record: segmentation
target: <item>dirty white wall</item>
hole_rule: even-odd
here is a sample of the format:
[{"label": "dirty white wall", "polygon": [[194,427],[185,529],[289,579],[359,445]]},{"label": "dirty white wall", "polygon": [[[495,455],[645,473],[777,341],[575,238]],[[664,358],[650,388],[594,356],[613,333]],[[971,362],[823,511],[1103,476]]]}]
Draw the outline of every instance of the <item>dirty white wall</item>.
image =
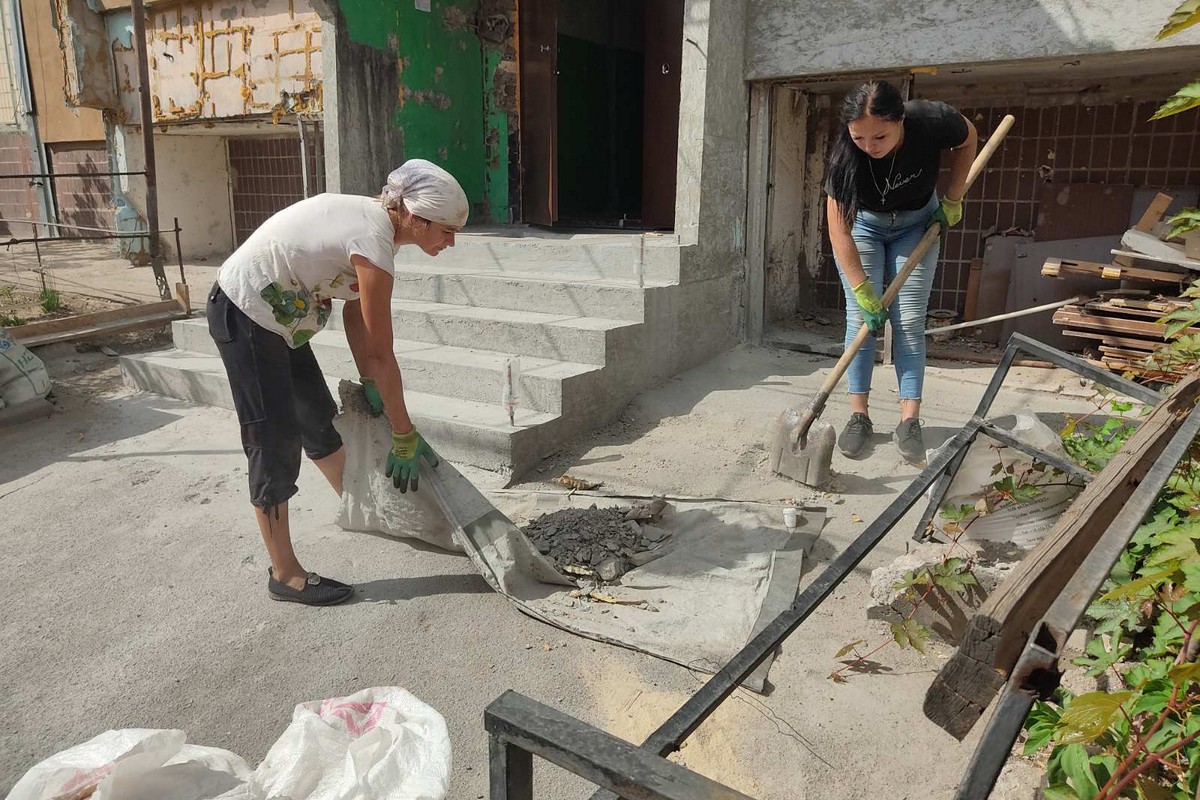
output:
[{"label": "dirty white wall", "polygon": [[[172,228],[174,216],[180,218],[181,244],[185,260],[226,256],[233,250],[232,210],[229,190],[230,180],[226,155],[226,143],[224,137],[203,135],[159,135],[155,137],[160,223],[163,229]],[[164,248],[174,257],[174,240],[168,236],[163,239]]]},{"label": "dirty white wall", "polygon": [[[197,2],[155,5],[148,10],[147,29],[152,95],[152,111],[156,122],[187,122],[298,111],[319,112],[322,71],[320,19],[307,0],[204,0]],[[138,119],[137,71],[129,12],[117,11],[110,15],[109,33],[112,44],[121,114],[125,121],[134,122]]]},{"label": "dirty white wall", "polygon": [[0,3],[0,129],[16,128],[18,124],[18,110],[21,105],[20,95],[16,81],[15,66],[16,61],[13,49],[13,39],[10,33],[10,13],[7,3]]},{"label": "dirty white wall", "polygon": [[877,0],[749,0],[746,71],[750,80],[826,73],[886,69],[916,65],[959,64],[1131,51],[1157,47],[1200,44],[1200,29],[1194,28],[1156,44],[1154,38],[1179,0],[997,0],[985,4],[972,0],[945,0],[923,3]]}]

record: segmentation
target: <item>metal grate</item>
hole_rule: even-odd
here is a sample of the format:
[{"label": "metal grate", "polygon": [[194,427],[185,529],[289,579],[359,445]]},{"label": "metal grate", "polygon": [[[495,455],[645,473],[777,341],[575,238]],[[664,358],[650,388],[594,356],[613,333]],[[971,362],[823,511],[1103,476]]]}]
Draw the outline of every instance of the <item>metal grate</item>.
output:
[{"label": "metal grate", "polygon": [[28,179],[4,178],[3,175],[29,174],[33,172],[29,143],[25,134],[2,134],[0,138],[0,234],[18,237],[28,236],[34,231],[33,226],[15,223],[19,220],[35,221],[39,218],[38,199]]},{"label": "metal grate", "polygon": [[[1109,105],[1042,108],[994,107],[960,108],[983,135],[994,129],[1004,115],[1011,112],[1018,120],[1005,142],[973,188],[960,223],[948,235],[930,300],[930,308],[963,309],[971,259],[982,256],[985,234],[1015,227],[1032,231],[1036,224],[1041,184],[1059,182],[1107,184],[1130,184],[1142,188],[1164,188],[1172,186],[1200,186],[1200,147],[1200,114],[1184,114],[1154,122],[1147,121],[1157,108],[1158,102],[1129,102]],[[816,283],[818,305],[833,308],[844,307],[843,295],[827,236],[823,234],[821,274]]]},{"label": "metal grate", "polygon": [[[235,138],[227,140],[231,180],[235,239],[238,246],[272,214],[300,200],[305,196],[299,135],[287,137],[261,138]],[[325,191],[323,147],[319,128],[314,132],[310,128],[306,129],[309,195]]]},{"label": "metal grate", "polygon": [[[112,178],[108,175],[109,165],[105,142],[83,142],[79,143],[57,143],[47,145],[51,173],[57,176],[61,173],[82,173],[85,177],[53,177],[52,182],[59,225],[109,229],[113,228],[113,213]],[[90,231],[69,227],[56,230],[63,235],[87,235]]]}]

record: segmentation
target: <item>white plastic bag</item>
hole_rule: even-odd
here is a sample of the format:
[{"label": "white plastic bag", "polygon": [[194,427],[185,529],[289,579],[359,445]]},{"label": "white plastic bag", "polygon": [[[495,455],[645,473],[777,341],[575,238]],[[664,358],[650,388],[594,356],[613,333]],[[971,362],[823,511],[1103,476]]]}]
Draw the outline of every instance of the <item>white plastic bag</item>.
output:
[{"label": "white plastic bag", "polygon": [[442,800],[448,792],[451,764],[451,745],[443,716],[405,690],[394,687],[365,689],[350,696],[302,704],[295,708],[293,720],[251,777],[251,787],[257,797],[297,800]]},{"label": "white plastic bag", "polygon": [[43,398],[47,395],[51,387],[51,382],[43,362],[25,346],[12,338],[5,329],[0,328],[0,408],[7,406],[15,406],[28,401]]},{"label": "white plastic bag", "polygon": [[[1040,490],[1036,497],[1018,504],[1008,503],[986,515],[971,514],[962,524],[966,538],[978,541],[1010,542],[1023,549],[1030,549],[1039,542],[1082,488],[1082,482],[1072,481],[1049,469],[1027,477],[1026,484],[1039,486]],[[943,505],[975,505],[995,482],[1003,479],[1004,475],[993,471],[997,464],[1014,465],[1019,472],[1030,466],[1033,459],[1022,452],[1006,447],[981,434],[970,447],[947,493]],[[996,420],[996,425],[1022,442],[1069,461],[1059,436],[1045,424],[1032,415],[1018,414],[1010,430],[1004,423],[1012,418]],[[933,525],[942,533],[948,521],[938,513],[933,520]]]},{"label": "white plastic bag", "polygon": [[229,751],[185,744],[186,736],[181,730],[124,729],[108,731],[84,743],[50,757],[29,770],[12,789],[7,800],[70,800],[87,797],[96,800],[229,800],[249,797],[246,793],[250,770],[242,759]]}]

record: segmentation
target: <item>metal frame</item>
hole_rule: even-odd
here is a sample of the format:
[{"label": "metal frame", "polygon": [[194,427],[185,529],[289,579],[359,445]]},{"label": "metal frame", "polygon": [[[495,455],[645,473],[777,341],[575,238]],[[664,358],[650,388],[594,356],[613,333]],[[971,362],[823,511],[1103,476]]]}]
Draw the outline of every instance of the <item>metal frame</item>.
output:
[{"label": "metal frame", "polygon": [[[1004,380],[1019,355],[1026,354],[1073,372],[1122,394],[1152,406],[1156,406],[1163,396],[1159,393],[1022,334],[1016,333],[1011,336],[1004,354],[972,417],[981,421],[981,431],[988,436],[1085,482],[1091,481],[1090,473],[1054,455],[1023,443],[991,424],[986,418]],[[933,486],[930,501],[913,534],[915,540],[929,539],[932,520],[942,505],[951,484],[963,462],[968,448],[964,447],[959,450]]]},{"label": "metal frame", "polygon": [[1049,698],[1058,686],[1061,674],[1057,666],[1067,639],[1117,561],[1121,553],[1152,507],[1162,488],[1200,431],[1200,406],[1195,406],[1136,489],[1035,628],[998,699],[995,711],[986,727],[955,796],[955,800],[986,800],[994,786],[1035,700]]},{"label": "metal frame", "polygon": [[[934,496],[918,530],[923,534],[971,443],[981,432],[994,437],[996,429],[984,418],[1019,353],[1025,353],[1065,368],[1139,401],[1157,406],[1162,395],[1025,336],[1014,334],[972,417],[901,494],[798,596],[792,606],[772,621],[637,748],[567,716],[508,692],[485,711],[485,722],[491,738],[491,800],[532,800],[532,753],[543,757],[603,787],[590,800],[735,797],[740,794],[672,794],[660,781],[666,760],[750,674],[796,630],[931,488]],[[1062,643],[1106,575],[1131,532],[1135,529],[1200,426],[1200,411],[1194,411],[1101,541],[1046,616],[1013,675],[1019,688],[1005,691],[959,795],[962,800],[986,797],[1033,700],[1032,688],[1052,691],[1051,676]],[[1079,469],[1023,443],[1019,449],[1073,474]],[[969,787],[987,784],[982,794],[962,794]],[[718,784],[705,785],[706,791],[728,790]]]}]

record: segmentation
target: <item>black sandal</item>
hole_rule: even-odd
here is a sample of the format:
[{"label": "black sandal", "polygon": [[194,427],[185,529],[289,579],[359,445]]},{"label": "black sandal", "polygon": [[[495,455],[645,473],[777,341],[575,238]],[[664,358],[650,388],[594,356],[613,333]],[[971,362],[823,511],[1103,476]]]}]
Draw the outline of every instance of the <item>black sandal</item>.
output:
[{"label": "black sandal", "polygon": [[354,592],[353,586],[328,578],[321,577],[316,572],[309,572],[303,589],[297,590],[275,579],[271,570],[268,568],[268,593],[272,600],[299,603],[312,606],[325,606],[338,604],[348,599]]}]

